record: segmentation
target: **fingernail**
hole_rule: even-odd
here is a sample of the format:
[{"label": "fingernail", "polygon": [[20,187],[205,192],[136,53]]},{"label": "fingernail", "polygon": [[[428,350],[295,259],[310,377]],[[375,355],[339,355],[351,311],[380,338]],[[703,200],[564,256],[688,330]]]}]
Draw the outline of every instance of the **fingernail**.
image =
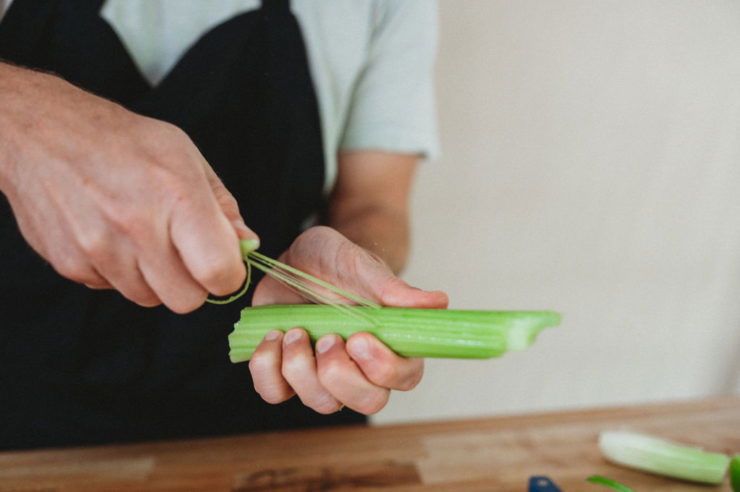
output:
[{"label": "fingernail", "polygon": [[350,345],[351,352],[353,357],[357,359],[366,360],[371,359],[370,346],[365,338],[358,338],[354,339]]},{"label": "fingernail", "polygon": [[323,353],[327,351],[334,345],[335,341],[335,336],[329,335],[319,339],[316,345],[316,351],[319,353]]},{"label": "fingernail", "polygon": [[277,330],[271,330],[265,335],[264,340],[271,341],[275,340],[280,337],[281,332]]},{"label": "fingernail", "polygon": [[292,330],[288,332],[284,338],[284,343],[287,344],[293,343],[301,337],[302,333],[301,331],[296,329],[297,330]]}]

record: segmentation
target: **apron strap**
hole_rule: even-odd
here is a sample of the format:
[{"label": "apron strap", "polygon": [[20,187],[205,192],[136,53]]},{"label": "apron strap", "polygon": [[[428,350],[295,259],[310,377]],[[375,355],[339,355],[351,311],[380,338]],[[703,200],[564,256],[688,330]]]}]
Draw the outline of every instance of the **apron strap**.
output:
[{"label": "apron strap", "polygon": [[15,63],[21,65],[43,65],[45,56],[43,46],[49,42],[47,38],[51,33],[50,29],[63,7],[72,8],[81,15],[96,14],[101,10],[104,0],[67,0],[66,4],[61,0],[14,0],[0,23],[0,59],[11,59]]},{"label": "apron strap", "polygon": [[261,0],[261,6],[262,10],[276,12],[290,12],[290,0]]},{"label": "apron strap", "polygon": [[45,34],[48,26],[56,9],[57,0],[15,0],[10,6],[0,24],[0,59],[8,59],[12,58],[15,63],[25,65],[32,57]]}]

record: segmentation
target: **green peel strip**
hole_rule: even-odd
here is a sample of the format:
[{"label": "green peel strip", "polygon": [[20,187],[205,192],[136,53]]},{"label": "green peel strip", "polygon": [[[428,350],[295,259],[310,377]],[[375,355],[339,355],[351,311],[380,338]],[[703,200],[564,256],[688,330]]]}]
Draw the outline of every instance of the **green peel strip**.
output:
[{"label": "green peel strip", "polygon": [[368,307],[379,308],[378,304],[320,279],[286,264],[280,262],[255,251],[248,254],[247,260],[255,266],[258,261],[263,263],[267,266],[287,272],[299,279],[315,284],[324,288],[359,305]]},{"label": "green peel strip", "polygon": [[593,475],[586,479],[587,482],[593,483],[605,486],[611,488],[620,492],[634,492],[633,489],[614,480],[609,478],[597,475]]},{"label": "green peel strip", "polygon": [[251,267],[247,262],[246,267],[246,279],[242,289],[235,294],[231,296],[226,299],[216,299],[206,298],[206,302],[217,305],[223,305],[228,304],[237,300],[246,294],[250,285],[251,281]]},{"label": "green peel strip", "polygon": [[264,255],[256,251],[259,246],[259,241],[252,239],[240,240],[240,249],[247,268],[247,277],[244,285],[240,291],[226,299],[205,299],[209,303],[221,305],[230,303],[242,297],[247,292],[251,282],[251,271],[252,267],[256,268],[290,288],[310,302],[330,306],[348,316],[370,320],[365,314],[346,304],[342,304],[317,290],[315,286],[322,288],[346,300],[361,306],[373,308],[380,308],[379,304],[331,284],[300,270]]},{"label": "green peel strip", "polygon": [[291,289],[310,302],[328,306],[349,317],[372,322],[370,318],[363,312],[352,306],[339,303],[310,285],[314,284],[337,295],[366,307],[377,309],[381,307],[377,304],[287,265],[255,252],[251,252],[246,260],[248,264],[262,271]]}]

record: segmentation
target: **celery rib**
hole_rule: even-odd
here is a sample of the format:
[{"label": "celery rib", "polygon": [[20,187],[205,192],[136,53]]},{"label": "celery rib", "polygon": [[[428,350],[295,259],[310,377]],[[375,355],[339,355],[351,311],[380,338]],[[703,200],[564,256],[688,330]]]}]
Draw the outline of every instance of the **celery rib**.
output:
[{"label": "celery rib", "polygon": [[[280,282],[314,304],[302,305],[279,305],[245,308],[229,337],[231,362],[241,362],[249,359],[267,332],[271,330],[286,331],[295,327],[303,327],[314,341],[326,334],[335,333],[345,338],[363,330],[374,335],[399,355],[413,357],[473,358],[478,359],[496,357],[509,350],[522,350],[528,347],[543,328],[559,324],[561,315],[547,311],[470,311],[381,307],[376,303],[255,251],[259,244],[256,240],[242,240],[239,245],[248,268],[248,279],[243,291],[248,287],[252,266]],[[237,296],[216,303],[230,302],[244,293],[240,292]],[[345,304],[331,295],[351,303],[356,305]]]},{"label": "celery rib", "polygon": [[240,321],[236,323],[235,329],[229,336],[231,362],[240,362],[248,360],[267,332],[274,329],[284,331],[297,327],[304,327],[313,341],[326,334],[334,333],[346,338],[355,333],[363,331],[371,333],[399,355],[410,357],[428,357],[482,359],[500,356],[508,350],[522,350],[530,346],[539,332],[546,327],[557,325],[560,321],[560,314],[547,311],[504,311],[442,310],[386,307],[381,308],[353,307],[353,311],[362,312],[362,317],[349,317],[331,307],[318,305],[273,305],[247,308],[243,309]]},{"label": "celery rib", "polygon": [[606,459],[617,464],[653,473],[686,480],[711,484],[718,484],[722,482],[730,462],[730,458],[726,454],[708,452],[696,447],[680,444],[655,437],[628,431],[605,431],[599,435],[599,446]]}]

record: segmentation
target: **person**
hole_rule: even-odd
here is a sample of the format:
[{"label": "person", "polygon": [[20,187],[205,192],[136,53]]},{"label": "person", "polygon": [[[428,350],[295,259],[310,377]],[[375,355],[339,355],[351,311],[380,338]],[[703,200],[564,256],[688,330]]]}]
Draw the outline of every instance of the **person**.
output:
[{"label": "person", "polygon": [[[427,0],[355,0],[344,2],[225,0],[210,3],[190,0],[6,0],[0,3],[0,187],[7,201],[0,204],[0,295],[3,319],[0,334],[0,447],[9,449],[202,436],[283,428],[356,423],[385,406],[391,390],[413,389],[423,374],[422,360],[400,358],[368,333],[345,339],[331,334],[312,347],[303,329],[268,333],[248,365],[228,363],[227,336],[244,302],[221,306],[203,305],[207,295],[224,296],[238,289],[246,277],[237,239],[260,239],[262,252],[384,305],[445,308],[446,294],[413,288],[396,277],[406,259],[409,241],[408,196],[418,159],[434,151],[431,71],[434,55],[435,5]],[[290,290],[264,277],[251,292],[253,305],[304,302]]]}]

